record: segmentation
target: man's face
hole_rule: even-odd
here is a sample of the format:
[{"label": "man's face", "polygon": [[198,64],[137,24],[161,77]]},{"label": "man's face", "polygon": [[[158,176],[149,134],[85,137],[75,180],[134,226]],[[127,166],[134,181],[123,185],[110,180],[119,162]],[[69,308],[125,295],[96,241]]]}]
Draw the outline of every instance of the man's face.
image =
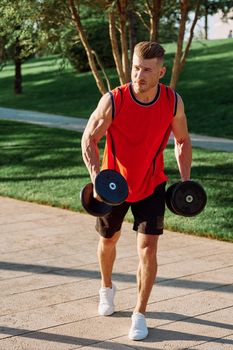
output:
[{"label": "man's face", "polygon": [[162,61],[156,58],[148,59],[144,59],[134,54],[133,57],[131,76],[132,81],[134,90],[137,93],[145,93],[154,88],[158,84],[159,80],[159,79],[163,77],[166,71],[166,69],[163,65]]}]

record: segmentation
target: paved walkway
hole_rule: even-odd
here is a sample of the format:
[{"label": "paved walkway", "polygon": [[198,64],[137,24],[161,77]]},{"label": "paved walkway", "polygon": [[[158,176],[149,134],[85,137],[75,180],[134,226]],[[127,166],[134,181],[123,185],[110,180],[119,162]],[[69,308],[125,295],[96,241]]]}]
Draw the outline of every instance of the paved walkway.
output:
[{"label": "paved walkway", "polygon": [[50,114],[43,113],[39,112],[24,110],[20,110],[0,107],[0,119],[5,119],[18,121],[47,126],[48,127],[67,129],[68,130],[83,131],[87,123],[87,119],[79,118],[75,118]]},{"label": "paved walkway", "polygon": [[[87,119],[67,117],[31,111],[20,110],[5,108],[0,108],[0,119],[7,119],[26,122],[42,125],[49,127],[53,127],[83,132],[87,122]],[[233,140],[226,139],[213,137],[203,136],[191,134],[192,144],[195,147],[218,150],[233,152]],[[173,142],[172,137],[169,142]]]},{"label": "paved walkway", "polygon": [[0,234],[1,238],[0,251],[0,292],[1,296],[0,311],[0,350],[36,350],[107,349],[114,350],[151,349],[160,350],[164,349],[221,350],[233,350],[233,246],[229,243],[170,232],[166,232],[160,239],[158,258],[159,266],[158,277],[150,298],[147,315],[149,330],[149,338],[140,342],[129,341],[127,335],[130,325],[130,318],[136,297],[136,282],[135,277],[138,260],[136,252],[135,236],[129,223],[124,223],[123,234],[119,242],[117,258],[113,277],[118,289],[116,296],[116,313],[110,317],[101,317],[97,314],[98,290],[100,281],[96,253],[98,237],[93,229],[95,218],[90,216],[56,208],[18,201],[13,199],[0,197]]}]

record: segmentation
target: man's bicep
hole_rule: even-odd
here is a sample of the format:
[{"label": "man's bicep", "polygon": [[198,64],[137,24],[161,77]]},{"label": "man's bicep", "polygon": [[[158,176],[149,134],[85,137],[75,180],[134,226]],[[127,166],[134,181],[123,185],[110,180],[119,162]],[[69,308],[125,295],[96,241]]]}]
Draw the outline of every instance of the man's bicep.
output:
[{"label": "man's bicep", "polygon": [[112,109],[110,97],[108,99],[108,95],[104,95],[101,99],[97,107],[93,113],[91,115],[89,119],[83,135],[83,138],[91,138],[98,142],[105,134],[106,130],[108,129],[111,124],[112,120]]},{"label": "man's bicep", "polygon": [[172,124],[172,131],[175,138],[178,142],[183,142],[181,141],[188,137],[189,137],[188,130],[187,121],[184,109],[183,101],[182,100],[179,95],[177,110],[176,116],[174,118]]}]

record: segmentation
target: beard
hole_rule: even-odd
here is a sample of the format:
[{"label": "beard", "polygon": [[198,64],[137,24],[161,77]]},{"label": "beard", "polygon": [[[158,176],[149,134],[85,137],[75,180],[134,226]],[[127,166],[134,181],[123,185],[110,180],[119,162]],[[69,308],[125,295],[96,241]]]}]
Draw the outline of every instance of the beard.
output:
[{"label": "beard", "polygon": [[133,82],[133,87],[135,92],[138,93],[144,93],[150,90],[151,87],[149,86],[148,85],[145,81],[141,81],[139,82]]}]

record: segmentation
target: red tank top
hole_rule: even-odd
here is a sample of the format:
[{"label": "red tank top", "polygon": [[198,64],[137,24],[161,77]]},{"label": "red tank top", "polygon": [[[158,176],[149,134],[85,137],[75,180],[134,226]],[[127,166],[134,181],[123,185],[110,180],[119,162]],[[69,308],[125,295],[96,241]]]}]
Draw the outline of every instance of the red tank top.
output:
[{"label": "red tank top", "polygon": [[149,103],[143,103],[137,100],[133,93],[132,85],[129,83],[112,90],[110,93],[112,100],[112,111],[113,121],[106,133],[106,141],[102,164],[102,169],[113,169],[121,173],[125,178],[129,187],[129,195],[127,199],[128,202],[136,202],[152,194],[156,186],[157,186],[168,179],[164,172],[163,150],[166,146],[171,130],[171,123],[176,113],[177,101],[177,95],[172,89],[162,84],[158,84],[158,90],[154,100]]}]

